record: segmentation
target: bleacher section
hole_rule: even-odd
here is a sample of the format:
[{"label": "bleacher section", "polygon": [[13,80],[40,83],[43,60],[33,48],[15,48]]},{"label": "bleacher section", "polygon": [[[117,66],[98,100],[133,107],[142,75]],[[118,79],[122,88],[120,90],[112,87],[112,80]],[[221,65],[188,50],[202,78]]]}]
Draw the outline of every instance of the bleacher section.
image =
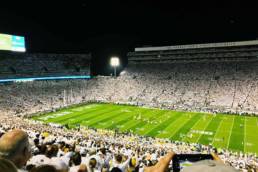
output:
[{"label": "bleacher section", "polygon": [[[208,154],[215,151],[226,165],[234,167],[241,171],[257,171],[258,161],[256,153],[249,152],[248,148],[255,146],[257,142],[255,133],[249,133],[249,126],[254,132],[257,127],[257,119],[249,117],[230,116],[233,121],[229,121],[226,115],[205,115],[199,118],[199,114],[183,114],[176,112],[170,115],[166,110],[161,113],[154,110],[145,114],[145,111],[135,110],[126,110],[121,108],[93,105],[62,110],[41,117],[51,119],[48,124],[24,118],[20,118],[16,116],[31,116],[35,113],[49,111],[53,112],[60,108],[75,104],[93,102],[106,102],[130,104],[168,109],[191,111],[219,113],[234,113],[246,115],[258,115],[258,41],[247,42],[206,45],[194,45],[159,48],[161,47],[139,48],[128,54],[128,66],[118,77],[102,76],[95,77],[89,80],[44,80],[28,82],[13,82],[0,84],[0,112],[1,118],[0,135],[13,128],[19,128],[27,131],[26,140],[3,135],[2,147],[6,149],[6,143],[11,143],[9,138],[16,140],[25,140],[26,144],[18,144],[26,147],[20,150],[32,150],[32,158],[27,163],[27,169],[34,165],[47,164],[67,172],[70,166],[70,171],[77,171],[79,164],[83,164],[84,171],[108,171],[108,169],[117,169],[111,171],[147,171],[145,167],[156,164],[170,149],[179,154]],[[89,65],[90,59],[89,55],[22,54],[0,54],[0,78],[35,76],[57,76],[66,74],[89,75],[90,71]],[[57,121],[61,122],[68,127],[70,123],[77,127],[68,131],[58,124],[53,123]],[[129,132],[125,133],[116,132],[127,122]],[[156,133],[154,138],[135,135],[139,131],[144,134]],[[174,133],[166,139],[161,138],[166,130]],[[218,135],[218,131],[212,132],[216,127],[220,129],[222,135]],[[241,147],[237,153],[232,145],[236,145]],[[231,129],[220,127],[226,124],[230,124]],[[30,153],[22,153],[28,161]],[[107,118],[108,112],[116,112]],[[187,138],[197,138],[193,142]],[[57,116],[65,118],[57,120]],[[177,138],[185,138],[177,142]],[[92,128],[96,125],[101,129]],[[22,137],[16,133],[14,136]],[[122,120],[121,116],[127,116]],[[74,161],[80,161],[77,165]],[[172,165],[166,165],[171,169]],[[79,121],[85,122],[80,125]],[[202,145],[201,139],[205,140]],[[246,125],[247,121],[252,123]],[[126,112],[131,112],[131,116]],[[23,133],[16,130],[17,133]]]},{"label": "bleacher section", "polygon": [[117,102],[154,107],[174,109],[179,110],[230,113],[240,113],[258,114],[258,61],[253,62],[217,62],[183,63],[166,63],[138,64],[130,64],[120,77],[115,78],[111,77],[99,77],[88,80],[45,81],[30,82],[24,83],[15,83],[8,85],[4,84],[0,85],[0,109],[2,114],[19,114],[23,115],[57,108],[73,104],[92,101],[111,102]]},{"label": "bleacher section", "polygon": [[215,61],[219,61],[223,60],[223,61],[246,60],[257,60],[258,56],[258,39],[253,41],[232,42],[218,43],[203,44],[181,45],[176,46],[158,47],[151,47],[135,48],[134,52],[128,52],[128,58],[131,63],[153,62],[180,61],[187,61],[185,62],[194,61],[207,61],[211,60]]},{"label": "bleacher section", "polygon": [[0,52],[0,78],[11,78],[30,77],[34,76],[38,77],[47,76],[54,76],[75,75],[90,75],[90,64],[91,54],[34,54],[12,53],[6,53]]},{"label": "bleacher section", "polygon": [[[129,104],[144,105],[152,107],[166,108],[180,110],[229,113],[244,114],[242,113],[258,114],[258,60],[257,56],[248,54],[250,47],[248,46],[239,47],[239,52],[235,49],[236,53],[246,53],[245,59],[236,57],[230,58],[213,59],[208,53],[204,60],[179,60],[172,57],[168,56],[166,61],[162,59],[156,60],[152,60],[138,55],[139,51],[129,53],[128,65],[118,78],[102,76],[88,80],[46,81],[41,81],[25,83],[16,83],[9,85],[0,84],[0,113],[9,114],[19,114],[23,115],[61,107],[72,104],[92,101],[113,102],[117,102]],[[71,67],[71,66],[66,67],[63,60],[57,71]],[[189,49],[182,50],[182,56],[187,53]],[[203,49],[195,49],[196,53],[200,50],[200,54]],[[233,47],[224,47],[224,51],[229,48]],[[162,52],[164,55],[167,51]],[[53,60],[59,61],[54,58]]]}]

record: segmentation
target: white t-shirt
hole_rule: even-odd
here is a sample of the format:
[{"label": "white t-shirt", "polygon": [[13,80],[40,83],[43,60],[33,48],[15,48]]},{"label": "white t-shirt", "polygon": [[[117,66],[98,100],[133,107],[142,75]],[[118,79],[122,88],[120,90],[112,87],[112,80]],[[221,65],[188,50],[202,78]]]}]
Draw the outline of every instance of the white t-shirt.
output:
[{"label": "white t-shirt", "polygon": [[78,171],[80,167],[80,165],[76,166],[74,166],[70,167],[69,172],[78,172]]},{"label": "white t-shirt", "polygon": [[37,166],[48,164],[51,162],[51,159],[50,159],[44,155],[38,155],[34,156],[30,159],[29,160],[27,163],[27,165],[31,165],[30,164]]},{"label": "white t-shirt", "polygon": [[121,163],[117,163],[115,159],[113,161],[113,168],[116,167],[117,167],[123,172],[125,172],[129,164],[131,157],[129,157],[125,162]]}]

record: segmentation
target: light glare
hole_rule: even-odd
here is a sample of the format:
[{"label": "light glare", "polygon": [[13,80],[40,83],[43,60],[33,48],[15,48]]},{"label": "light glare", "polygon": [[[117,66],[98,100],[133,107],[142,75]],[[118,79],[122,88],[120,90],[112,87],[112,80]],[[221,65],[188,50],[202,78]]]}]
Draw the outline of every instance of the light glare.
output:
[{"label": "light glare", "polygon": [[119,66],[119,58],[117,57],[112,57],[111,60],[111,66],[115,66],[113,67]]}]

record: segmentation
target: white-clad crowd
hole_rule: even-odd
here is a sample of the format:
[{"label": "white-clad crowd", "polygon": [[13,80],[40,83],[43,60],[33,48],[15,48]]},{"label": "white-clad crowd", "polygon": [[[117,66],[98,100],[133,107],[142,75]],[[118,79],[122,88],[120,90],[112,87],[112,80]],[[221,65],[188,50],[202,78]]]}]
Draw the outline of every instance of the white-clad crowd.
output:
[{"label": "white-clad crowd", "polygon": [[226,62],[164,63],[138,64],[131,64],[116,78],[106,76],[104,77],[98,77],[88,80],[72,80],[50,81],[43,81],[20,83],[0,84],[0,112],[3,114],[22,115],[31,114],[48,110],[51,110],[73,104],[92,101],[113,102],[126,103],[179,110],[228,113],[243,114],[258,114],[258,61],[247,62]]},{"label": "white-clad crowd", "polygon": [[[67,130],[59,126],[42,124],[17,117],[58,109],[69,105],[94,101],[124,103],[179,110],[232,113],[243,114],[258,114],[258,62],[228,62],[162,63],[140,64],[130,64],[119,77],[98,77],[88,80],[37,81],[33,82],[0,84],[0,99],[1,129],[3,133],[14,128],[24,129],[29,135],[31,147],[34,155],[28,162],[26,168],[31,168],[40,164],[52,164],[65,170],[75,171],[83,167],[89,171],[103,171],[116,170],[115,166],[122,171],[142,170],[146,166],[153,165],[171,149],[177,153],[210,153],[214,147],[191,143],[175,142],[164,139],[137,136],[129,133],[120,134],[105,130],[83,129],[79,131]],[[219,148],[218,153],[224,162],[244,171],[255,171],[258,165],[256,155],[235,153]]]},{"label": "white-clad crowd", "polygon": [[[69,130],[54,124],[46,124],[17,117],[12,117],[6,116],[1,119],[1,134],[13,129],[21,129],[28,133],[29,141],[33,156],[29,159],[26,165],[21,167],[21,170],[25,171],[29,171],[34,167],[46,164],[51,165],[60,170],[76,172],[85,165],[88,171],[103,171],[120,170],[124,172],[133,171],[143,171],[144,167],[156,164],[169,150],[173,150],[176,154],[195,154],[200,153],[207,154],[215,151],[226,164],[242,171],[255,171],[258,167],[258,160],[255,154],[246,154],[233,152],[222,149],[216,149],[211,146],[207,146],[194,143],[174,142],[167,139],[163,139],[139,136],[128,133],[117,133],[113,131],[100,129],[90,129],[84,128]],[[172,165],[170,162],[169,168],[171,171]]]}]

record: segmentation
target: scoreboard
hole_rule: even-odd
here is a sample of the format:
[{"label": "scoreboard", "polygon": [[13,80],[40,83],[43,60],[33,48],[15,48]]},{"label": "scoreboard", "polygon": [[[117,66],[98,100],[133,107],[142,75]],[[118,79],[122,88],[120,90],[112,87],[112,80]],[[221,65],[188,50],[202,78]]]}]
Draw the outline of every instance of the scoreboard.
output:
[{"label": "scoreboard", "polygon": [[21,36],[10,35],[6,34],[0,34],[0,50],[15,51],[20,52],[24,52],[26,51],[25,44],[25,38]]}]

